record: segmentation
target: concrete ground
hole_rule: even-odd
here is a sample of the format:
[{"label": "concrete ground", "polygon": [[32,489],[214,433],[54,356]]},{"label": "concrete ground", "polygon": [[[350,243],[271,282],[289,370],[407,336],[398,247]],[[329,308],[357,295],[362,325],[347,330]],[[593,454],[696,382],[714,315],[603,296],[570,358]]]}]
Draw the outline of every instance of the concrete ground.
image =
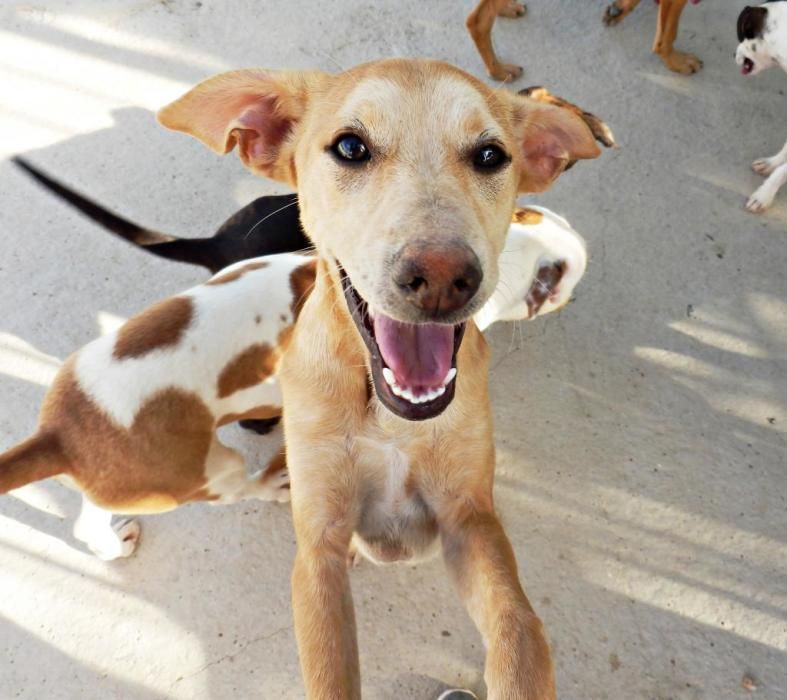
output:
[{"label": "concrete ground", "polygon": [[[559,696],[565,700],[714,700],[787,698],[787,281],[787,189],[767,216],[749,215],[741,206],[760,180],[748,168],[753,158],[774,154],[787,138],[785,75],[777,71],[749,80],[739,75],[732,59],[739,2],[706,2],[684,14],[678,45],[700,53],[706,69],[691,79],[669,74],[649,52],[657,10],[647,2],[618,29],[602,28],[603,1],[531,0],[528,19],[499,22],[494,35],[502,57],[525,64],[525,75],[513,87],[542,84],[606,118],[623,147],[564,175],[550,194],[533,199],[565,215],[588,240],[592,260],[575,302],[560,314],[527,325],[495,327],[492,383],[499,462],[496,494],[529,596],[543,618],[555,651]],[[227,215],[255,196],[282,189],[247,174],[233,157],[221,160],[193,141],[157,127],[152,112],[204,76],[236,66],[317,67],[330,70],[389,55],[442,57],[480,76],[483,70],[462,24],[473,0],[318,2],[314,0],[76,0],[7,1],[0,6],[0,444],[5,449],[31,432],[45,387],[62,358],[103,330],[159,298],[206,278],[202,271],[156,260],[116,241],[43,193],[5,159],[17,152],[136,220],[181,235],[207,236]],[[288,507],[263,503],[221,508],[194,506],[144,520],[141,550],[130,560],[102,564],[69,535],[79,499],[56,483],[38,483],[0,499],[0,698],[157,700],[303,697],[289,607],[289,573],[295,545]],[[445,576],[440,560],[416,567],[360,568],[351,573],[359,624],[365,698],[429,700],[448,683],[482,689],[483,645]],[[228,437],[255,458],[255,439],[233,428]]]}]

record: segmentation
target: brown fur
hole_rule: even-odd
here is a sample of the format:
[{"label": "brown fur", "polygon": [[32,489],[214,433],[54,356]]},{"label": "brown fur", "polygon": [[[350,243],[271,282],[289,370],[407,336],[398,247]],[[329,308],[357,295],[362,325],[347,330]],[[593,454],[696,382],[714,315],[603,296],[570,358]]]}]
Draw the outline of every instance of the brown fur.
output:
[{"label": "brown fur", "polygon": [[115,424],[95,405],[79,386],[75,377],[72,357],[65,364],[47,395],[41,413],[41,423],[58,436],[62,452],[69,465],[66,472],[93,502],[106,509],[127,514],[157,512],[171,509],[182,503],[206,498],[204,467],[213,440],[214,418],[198,397],[174,388],[163,391],[149,399],[139,410],[129,431]]},{"label": "brown fur", "polygon": [[293,296],[293,301],[291,307],[294,319],[298,318],[301,309],[312,289],[316,278],[316,260],[311,260],[294,270],[291,274],[290,279],[290,285]]},{"label": "brown fur", "polygon": [[544,217],[543,213],[534,209],[526,207],[518,208],[514,211],[512,219],[513,222],[524,225],[537,225],[541,223]]},{"label": "brown fur", "polygon": [[67,472],[70,465],[63,452],[58,436],[50,430],[42,430],[30,438],[0,455],[0,493],[5,493],[10,490],[22,487],[30,482],[55,476]]},{"label": "brown fur", "polygon": [[225,273],[221,273],[213,277],[204,284],[209,285],[218,285],[230,283],[239,279],[248,272],[256,270],[262,269],[268,266],[267,262],[257,261],[259,262],[250,263],[240,266],[231,271]]},{"label": "brown fur", "polygon": [[[516,80],[522,73],[522,67],[500,62],[494,49],[491,35],[494,24],[498,16],[507,17],[517,17],[525,15],[525,6],[512,0],[480,0],[467,18],[466,26],[490,77],[502,81]],[[686,74],[696,73],[702,66],[702,62],[694,55],[677,51],[673,47],[681,15],[688,0],[661,0],[659,8],[657,26],[652,49],[671,71]],[[619,23],[638,5],[640,0],[616,0],[607,8],[604,18],[604,24],[611,25]]]},{"label": "brown fur", "polygon": [[[485,272],[477,298],[468,303],[460,320],[468,318],[497,285],[497,263],[519,192],[545,190],[572,160],[599,155],[593,134],[581,116],[561,107],[493,89],[443,62],[392,60],[363,65],[338,75],[253,71],[239,71],[206,81],[158,114],[163,124],[192,134],[222,154],[238,144],[240,157],[251,170],[297,186],[304,228],[317,250],[316,277],[300,287],[314,287],[302,306],[279,370],[285,405],[284,422],[298,548],[292,578],[293,612],[307,696],[312,700],[358,700],[361,686],[353,608],[346,565],[352,540],[372,559],[386,560],[425,555],[440,535],[448,567],[488,649],[486,676],[490,700],[555,700],[553,669],[542,628],[519,584],[513,552],[495,513],[492,492],[495,458],[487,381],[489,352],[481,332],[469,321],[457,358],[455,398],[442,413],[422,422],[408,421],[383,408],[369,389],[370,356],[345,302],[337,260],[362,299],[402,322],[416,322],[414,306],[401,299],[391,279],[390,257],[426,234],[450,247],[452,239],[472,247]],[[327,152],[331,143],[346,131],[361,131],[375,154],[367,165],[343,167]],[[498,172],[481,174],[470,164],[468,153],[486,133],[493,133],[511,158]],[[402,481],[379,525],[375,519],[386,483],[398,478]]]},{"label": "brown fur", "polygon": [[191,323],[193,312],[193,301],[186,297],[172,297],[155,304],[143,312],[127,321],[117,335],[113,356],[118,360],[141,357],[151,352],[176,345]]},{"label": "brown fur", "polygon": [[[702,61],[692,54],[680,52],[674,49],[673,45],[677,35],[681,15],[688,0],[660,0],[656,32],[654,38],[652,51],[660,57],[669,70],[684,74],[692,74],[698,71],[702,66]],[[608,8],[604,17],[604,23],[608,25],[618,24],[639,4],[640,0],[616,0]]]},{"label": "brown fur", "polygon": [[526,11],[524,5],[510,0],[480,0],[478,4],[467,18],[466,23],[467,28],[491,78],[502,81],[514,80],[522,74],[522,68],[516,65],[501,63],[497,57],[492,43],[491,34],[497,16],[512,17],[523,16]]},{"label": "brown fur", "polygon": [[273,374],[276,368],[277,352],[266,343],[259,343],[250,346],[234,357],[221,371],[218,378],[217,390],[219,398],[225,398],[236,392],[253,386],[265,380]]},{"label": "brown fur", "polygon": [[281,406],[269,406],[263,405],[242,413],[233,413],[222,416],[218,421],[218,425],[221,426],[243,420],[265,420],[280,417],[282,413]]}]

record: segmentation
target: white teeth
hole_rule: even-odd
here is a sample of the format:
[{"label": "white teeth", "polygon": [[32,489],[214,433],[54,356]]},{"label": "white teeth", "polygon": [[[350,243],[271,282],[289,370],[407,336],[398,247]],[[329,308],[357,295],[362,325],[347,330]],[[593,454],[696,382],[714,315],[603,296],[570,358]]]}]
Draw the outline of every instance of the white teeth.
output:
[{"label": "white teeth", "polygon": [[390,387],[393,394],[404,399],[413,404],[420,404],[432,401],[441,396],[445,393],[448,384],[453,380],[457,373],[456,368],[451,368],[447,373],[442,385],[426,391],[418,396],[414,394],[412,389],[408,387],[401,387],[397,382],[393,371],[387,367],[382,367],[382,374],[385,381]]}]

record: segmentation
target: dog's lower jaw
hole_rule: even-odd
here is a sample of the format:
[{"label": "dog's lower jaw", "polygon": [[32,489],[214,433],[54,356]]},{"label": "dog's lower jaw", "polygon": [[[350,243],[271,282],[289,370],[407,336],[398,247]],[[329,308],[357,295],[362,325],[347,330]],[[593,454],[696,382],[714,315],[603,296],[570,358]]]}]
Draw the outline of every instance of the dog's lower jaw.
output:
[{"label": "dog's lower jaw", "polygon": [[[446,365],[430,386],[410,389],[405,382],[401,385],[393,369],[386,364],[385,353],[377,335],[383,319],[373,318],[368,312],[366,302],[355,289],[348,275],[342,272],[341,285],[347,310],[367,351],[370,372],[376,397],[385,408],[401,418],[417,421],[435,418],[449,406],[454,397],[457,378],[457,356],[465,331],[465,323],[439,327],[435,324],[414,324],[410,326],[401,325],[399,332],[404,333],[405,329],[417,328],[416,334],[429,335],[428,327],[441,329],[435,333],[445,342],[448,332],[452,333],[453,351],[450,358],[450,366]],[[397,324],[392,319],[383,325]],[[449,349],[443,346],[443,354]],[[417,345],[417,335],[413,340]]]}]

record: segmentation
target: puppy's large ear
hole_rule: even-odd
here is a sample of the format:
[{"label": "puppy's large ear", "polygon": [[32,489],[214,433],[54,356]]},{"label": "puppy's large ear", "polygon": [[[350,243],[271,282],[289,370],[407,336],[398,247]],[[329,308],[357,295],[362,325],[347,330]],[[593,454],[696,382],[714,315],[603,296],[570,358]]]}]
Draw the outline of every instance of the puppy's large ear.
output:
[{"label": "puppy's large ear", "polygon": [[267,177],[283,181],[295,186],[297,177],[293,163],[294,134],[308,106],[310,96],[329,75],[315,71],[268,71],[251,69],[224,73],[204,81],[184,95],[158,112],[158,121],[165,127],[190,134],[219,154],[227,154],[237,145],[239,157],[250,170]]},{"label": "puppy's large ear", "polygon": [[552,183],[573,161],[599,157],[600,150],[590,129],[580,116],[570,110],[537,101],[524,96],[512,95],[514,101],[514,121],[521,154],[520,192],[540,192],[546,190]]},{"label": "puppy's large ear", "polygon": [[741,42],[761,37],[762,35],[769,9],[761,6],[746,6],[741,12],[738,18],[737,25],[737,31],[738,41]]}]

